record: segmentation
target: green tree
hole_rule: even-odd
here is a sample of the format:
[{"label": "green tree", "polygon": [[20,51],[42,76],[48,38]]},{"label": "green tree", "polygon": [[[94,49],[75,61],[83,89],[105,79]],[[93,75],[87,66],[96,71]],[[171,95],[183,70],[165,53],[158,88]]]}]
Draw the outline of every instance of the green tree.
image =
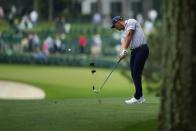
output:
[{"label": "green tree", "polygon": [[39,0],[33,0],[33,9],[37,11],[39,10]]},{"label": "green tree", "polygon": [[164,74],[163,77],[163,83],[161,91],[161,103],[160,120],[159,131],[196,131],[196,78],[196,43],[196,0],[163,0],[164,33],[163,56],[164,56],[163,63]]}]

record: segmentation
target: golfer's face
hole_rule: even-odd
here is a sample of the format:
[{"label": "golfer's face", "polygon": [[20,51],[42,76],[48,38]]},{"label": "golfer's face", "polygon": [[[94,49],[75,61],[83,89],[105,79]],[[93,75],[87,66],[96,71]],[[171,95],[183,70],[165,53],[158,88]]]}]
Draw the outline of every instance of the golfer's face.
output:
[{"label": "golfer's face", "polygon": [[124,28],[124,27],[121,23],[121,21],[119,21],[115,23],[115,28],[118,30],[123,30]]}]

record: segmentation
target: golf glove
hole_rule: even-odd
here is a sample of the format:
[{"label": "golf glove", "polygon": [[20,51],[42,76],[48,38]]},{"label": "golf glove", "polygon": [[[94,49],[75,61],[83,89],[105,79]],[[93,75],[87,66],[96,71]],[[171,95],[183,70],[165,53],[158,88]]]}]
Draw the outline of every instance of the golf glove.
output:
[{"label": "golf glove", "polygon": [[120,53],[120,57],[123,57],[127,55],[128,53],[129,52],[125,49],[122,49]]}]

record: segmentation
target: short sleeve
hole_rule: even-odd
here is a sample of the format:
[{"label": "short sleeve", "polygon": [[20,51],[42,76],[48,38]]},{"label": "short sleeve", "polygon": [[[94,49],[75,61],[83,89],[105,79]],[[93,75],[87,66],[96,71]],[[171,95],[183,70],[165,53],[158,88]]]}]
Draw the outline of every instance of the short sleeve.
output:
[{"label": "short sleeve", "polygon": [[129,29],[135,30],[137,22],[136,20],[132,19],[131,19],[127,21],[127,25],[126,30],[131,30]]}]

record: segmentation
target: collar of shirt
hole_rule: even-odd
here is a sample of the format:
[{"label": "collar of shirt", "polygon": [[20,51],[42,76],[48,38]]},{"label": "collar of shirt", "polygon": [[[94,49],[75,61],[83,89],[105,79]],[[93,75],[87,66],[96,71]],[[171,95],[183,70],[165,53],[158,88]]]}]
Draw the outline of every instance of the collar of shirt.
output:
[{"label": "collar of shirt", "polygon": [[123,30],[126,30],[127,26],[128,20],[125,20],[125,29]]}]

